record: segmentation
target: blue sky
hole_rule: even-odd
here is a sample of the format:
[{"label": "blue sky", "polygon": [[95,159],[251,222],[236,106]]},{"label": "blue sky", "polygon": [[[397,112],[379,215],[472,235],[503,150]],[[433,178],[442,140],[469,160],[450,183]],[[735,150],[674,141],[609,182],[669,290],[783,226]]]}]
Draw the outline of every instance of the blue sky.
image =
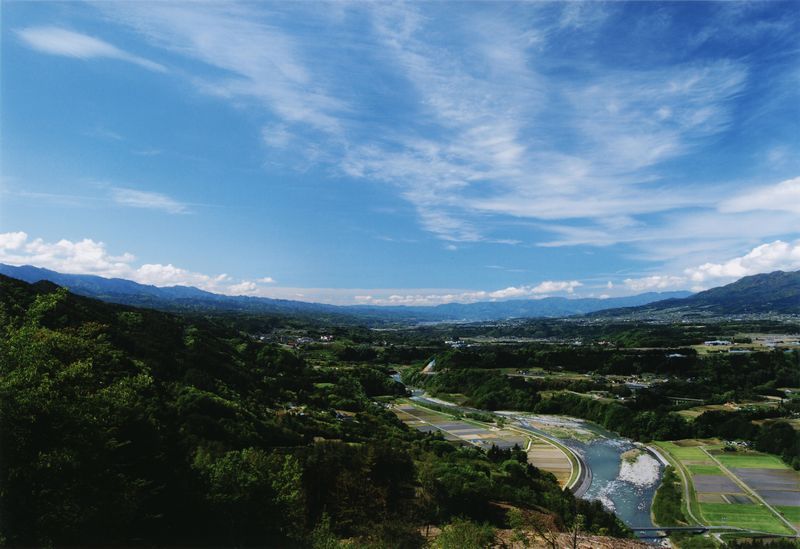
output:
[{"label": "blue sky", "polygon": [[2,183],[0,198],[0,261],[132,279],[158,285],[191,284],[215,291],[343,303],[418,304],[532,297],[622,295],[654,290],[706,288],[755,272],[800,268],[800,9],[798,2],[712,3],[386,3],[4,2],[2,8]]}]

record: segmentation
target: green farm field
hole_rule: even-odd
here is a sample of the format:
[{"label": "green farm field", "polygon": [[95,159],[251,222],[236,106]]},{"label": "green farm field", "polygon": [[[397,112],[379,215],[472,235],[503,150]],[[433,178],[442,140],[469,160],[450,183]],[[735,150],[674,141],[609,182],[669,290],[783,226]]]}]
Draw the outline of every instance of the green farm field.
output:
[{"label": "green farm field", "polygon": [[[738,527],[749,530],[779,534],[794,534],[777,514],[761,503],[755,502],[748,504],[736,500],[738,489],[734,490],[732,485],[718,484],[719,488],[709,488],[708,477],[723,477],[743,486],[741,477],[735,476],[735,469],[759,469],[786,470],[791,469],[777,457],[748,451],[738,453],[724,452],[716,441],[686,440],[674,442],[659,441],[654,444],[665,451],[669,456],[685,473],[685,477],[690,485],[687,491],[690,501],[684,503],[697,519],[709,525]],[[800,524],[800,507],[782,506],[775,510],[793,524]],[[710,452],[725,468],[730,469],[730,474],[717,464],[704,451]],[[705,479],[702,484],[695,485],[694,475],[702,475]]]},{"label": "green farm field", "polygon": [[781,459],[776,456],[757,454],[737,454],[721,453],[715,456],[723,465],[729,468],[753,468],[776,469],[790,469]]},{"label": "green farm field", "polygon": [[707,456],[698,446],[687,446],[681,445],[671,442],[659,442],[658,445],[666,450],[676,458],[682,461],[709,461]]},{"label": "green farm field", "polygon": [[714,503],[700,503],[700,508],[704,518],[713,525],[735,526],[765,532],[780,534],[791,534],[792,532],[777,519],[766,507],[759,505],[726,504]]},{"label": "green farm field", "polygon": [[800,506],[777,506],[778,511],[788,520],[794,524],[800,525]]},{"label": "green farm field", "polygon": [[695,475],[722,475],[724,474],[718,466],[714,465],[700,465],[690,464],[686,466],[690,472]]}]

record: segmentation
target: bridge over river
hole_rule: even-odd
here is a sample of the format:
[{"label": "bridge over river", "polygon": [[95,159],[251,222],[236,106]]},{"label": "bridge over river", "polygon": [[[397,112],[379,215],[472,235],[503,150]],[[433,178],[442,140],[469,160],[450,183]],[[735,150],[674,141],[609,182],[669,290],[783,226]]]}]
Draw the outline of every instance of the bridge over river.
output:
[{"label": "bridge over river", "polygon": [[696,525],[697,526],[665,527],[630,527],[633,531],[645,535],[642,537],[667,537],[673,533],[683,532],[697,534],[703,534],[710,531],[733,532],[743,532],[747,531],[737,527],[714,526]]}]

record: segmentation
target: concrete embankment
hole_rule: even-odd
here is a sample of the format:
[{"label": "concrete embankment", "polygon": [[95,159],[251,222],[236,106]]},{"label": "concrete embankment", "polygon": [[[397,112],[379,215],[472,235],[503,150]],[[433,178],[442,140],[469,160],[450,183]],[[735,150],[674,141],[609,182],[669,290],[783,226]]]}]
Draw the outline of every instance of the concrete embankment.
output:
[{"label": "concrete embankment", "polygon": [[580,465],[580,472],[578,478],[570,488],[574,495],[579,498],[583,497],[583,496],[590,487],[592,480],[592,474],[591,470],[580,455],[573,451],[572,453]]}]

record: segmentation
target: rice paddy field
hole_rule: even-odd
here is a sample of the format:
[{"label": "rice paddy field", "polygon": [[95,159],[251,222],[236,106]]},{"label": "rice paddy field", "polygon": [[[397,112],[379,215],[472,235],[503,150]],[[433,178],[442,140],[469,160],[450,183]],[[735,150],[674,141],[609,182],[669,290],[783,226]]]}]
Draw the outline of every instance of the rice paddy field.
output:
[{"label": "rice paddy field", "polygon": [[501,428],[477,421],[456,418],[452,415],[432,410],[416,404],[405,402],[393,405],[393,412],[408,426],[423,432],[440,432],[446,440],[459,444],[472,445],[487,449],[494,445],[503,448],[512,448],[515,444],[527,451],[528,461],[535,466],[554,475],[563,488],[567,485],[572,475],[572,463],[565,453],[558,447],[543,439],[520,432],[510,428]]},{"label": "rice paddy field", "polygon": [[796,534],[800,528],[800,473],[791,469],[778,457],[743,449],[734,452],[724,451],[718,441],[692,440],[655,443],[682,472],[690,484],[688,491],[690,499],[687,503],[690,512],[698,519],[709,525],[722,526],[733,526],[754,531],[781,534]]}]

